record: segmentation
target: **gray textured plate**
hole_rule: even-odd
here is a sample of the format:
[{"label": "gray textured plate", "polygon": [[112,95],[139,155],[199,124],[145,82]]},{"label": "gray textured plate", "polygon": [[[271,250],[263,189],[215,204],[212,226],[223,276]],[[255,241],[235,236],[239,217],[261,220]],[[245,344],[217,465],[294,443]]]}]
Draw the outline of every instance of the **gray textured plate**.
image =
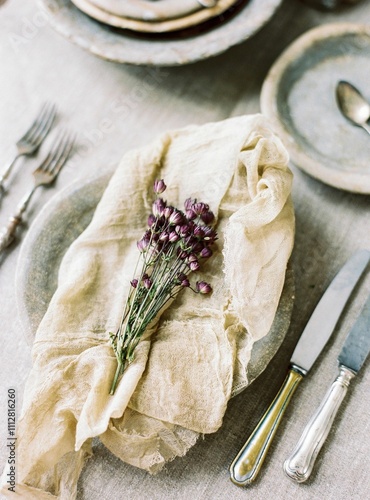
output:
[{"label": "gray textured plate", "polygon": [[129,31],[117,31],[98,23],[81,12],[74,6],[70,0],[38,0],[40,5],[46,13],[51,24],[56,30],[74,43],[96,55],[105,59],[121,63],[128,63],[138,65],[148,65],[171,66],[180,65],[204,59],[222,53],[230,47],[250,38],[272,17],[282,0],[249,0],[239,13],[226,22],[221,23],[216,27],[198,35],[184,38],[160,39],[132,36]]},{"label": "gray textured plate", "polygon": [[345,24],[329,24],[310,30],[291,44],[273,65],[264,82],[261,94],[261,109],[271,120],[275,129],[285,144],[295,164],[314,177],[328,184],[341,189],[361,193],[370,193],[370,138],[364,130],[351,124],[340,112],[336,102],[335,91],[338,80],[348,80],[361,90],[370,102],[370,25]]},{"label": "gray textured plate", "polygon": [[[29,343],[32,344],[35,332],[47,308],[51,298],[57,287],[58,271],[63,256],[70,245],[88,225],[91,220],[96,207],[109,180],[110,174],[86,183],[76,182],[59,193],[46,204],[30,228],[22,246],[18,261],[16,276],[17,305],[22,326]],[[292,272],[288,270],[285,284],[278,310],[272,327],[268,335],[254,344],[251,360],[248,366],[248,377],[250,382],[256,378],[265,368],[276,352],[283,340],[289,327],[293,304],[294,294],[294,282]]]}]

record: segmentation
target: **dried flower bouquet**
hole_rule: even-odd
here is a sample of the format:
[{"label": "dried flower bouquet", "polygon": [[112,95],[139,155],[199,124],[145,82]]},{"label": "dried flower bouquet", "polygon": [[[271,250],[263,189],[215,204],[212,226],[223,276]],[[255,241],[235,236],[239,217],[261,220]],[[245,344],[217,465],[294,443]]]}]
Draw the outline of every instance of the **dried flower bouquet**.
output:
[{"label": "dried flower bouquet", "polygon": [[148,218],[148,227],[143,236],[137,243],[140,254],[122,316],[120,324],[116,333],[110,333],[110,340],[117,359],[117,368],[109,394],[114,394],[119,380],[125,369],[134,359],[134,351],[146,329],[155,318],[167,302],[175,298],[182,289],[188,288],[195,293],[207,294],[212,291],[211,285],[203,281],[196,281],[194,288],[190,285],[189,274],[199,270],[202,261],[209,258],[212,254],[212,246],[217,238],[217,234],[212,225],[215,218],[213,213],[207,204],[190,198],[184,202],[184,212],[168,204],[159,196],[167,189],[163,179],[154,181],[154,191],[156,198],[152,206],[152,212]]}]

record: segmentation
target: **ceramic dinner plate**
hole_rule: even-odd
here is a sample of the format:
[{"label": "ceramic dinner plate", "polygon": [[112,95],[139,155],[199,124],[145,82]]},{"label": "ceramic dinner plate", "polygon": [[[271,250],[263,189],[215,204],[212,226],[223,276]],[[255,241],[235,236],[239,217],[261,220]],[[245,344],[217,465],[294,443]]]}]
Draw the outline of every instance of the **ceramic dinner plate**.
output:
[{"label": "ceramic dinner plate", "polygon": [[[174,18],[183,17],[203,8],[202,1],[194,0],[121,0],[90,0],[88,1],[105,11],[123,17],[148,21],[161,21]],[[212,7],[217,1],[212,2]]]},{"label": "ceramic dinner plate", "polygon": [[348,23],[342,24],[327,24],[309,31],[292,43],[273,65],[264,82],[261,94],[261,111],[270,118],[275,129],[287,147],[293,163],[314,177],[330,185],[341,189],[359,193],[370,194],[370,136],[362,129],[350,123],[340,112],[336,100],[335,92],[338,81],[346,80],[358,87],[370,103],[370,26]]},{"label": "ceramic dinner plate", "polygon": [[160,33],[179,30],[198,25],[206,21],[222,14],[234,4],[238,1],[236,0],[219,0],[213,8],[201,9],[193,13],[174,19],[163,21],[150,21],[138,20],[126,17],[119,16],[104,10],[89,0],[71,0],[80,10],[94,19],[114,27],[135,31],[151,33]]},{"label": "ceramic dinner plate", "polygon": [[162,35],[134,35],[129,31],[114,29],[99,23],[83,13],[69,0],[37,0],[46,14],[52,27],[72,42],[95,55],[107,60],[138,65],[176,66],[202,60],[223,52],[230,47],[248,39],[253,35],[272,17],[283,0],[249,0],[232,16],[226,20],[219,19],[218,24],[210,29],[182,37],[174,37],[163,39]]},{"label": "ceramic dinner plate", "polygon": [[[97,205],[108,182],[111,174],[86,182],[75,182],[55,196],[45,205],[29,229],[22,245],[17,266],[16,281],[17,306],[22,327],[29,343],[32,344],[37,328],[57,287],[58,272],[61,261],[65,253],[71,244],[90,223]],[[289,326],[294,297],[294,281],[292,271],[288,269],[285,284],[276,316],[270,332],[263,338],[254,344],[251,360],[248,366],[248,378],[251,383],[266,367],[283,341]]]}]

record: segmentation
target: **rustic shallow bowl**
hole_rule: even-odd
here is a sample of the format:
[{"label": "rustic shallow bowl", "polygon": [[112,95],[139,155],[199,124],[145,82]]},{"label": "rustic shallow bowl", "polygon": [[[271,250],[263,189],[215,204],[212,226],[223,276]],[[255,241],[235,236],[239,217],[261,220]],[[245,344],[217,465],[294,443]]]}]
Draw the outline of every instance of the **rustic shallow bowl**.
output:
[{"label": "rustic shallow bowl", "polygon": [[349,23],[327,24],[308,31],[287,48],[273,65],[264,82],[261,94],[261,111],[270,118],[274,127],[286,146],[294,163],[312,176],[332,186],[345,190],[370,194],[370,138],[366,132],[350,123],[341,113],[336,102],[335,92],[338,81],[346,80],[352,83],[361,90],[370,102],[369,78],[370,58],[370,26]]},{"label": "rustic shallow bowl", "polygon": [[76,8],[70,0],[39,0],[39,4],[46,13],[51,24],[57,31],[74,43],[96,55],[104,59],[122,63],[142,65],[175,66],[197,61],[222,53],[230,47],[246,40],[255,34],[272,16],[283,0],[249,0],[243,8],[226,22],[219,22],[217,26],[211,29],[192,36],[178,37],[167,39],[139,36],[128,30],[116,30],[95,21],[84,14]]}]

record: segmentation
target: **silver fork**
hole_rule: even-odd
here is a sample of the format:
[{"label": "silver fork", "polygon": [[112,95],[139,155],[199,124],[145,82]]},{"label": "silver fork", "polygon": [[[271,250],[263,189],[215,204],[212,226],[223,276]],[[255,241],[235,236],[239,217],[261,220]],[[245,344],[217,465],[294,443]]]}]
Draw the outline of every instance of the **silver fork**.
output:
[{"label": "silver fork", "polygon": [[28,156],[36,152],[49,132],[52,126],[56,116],[56,109],[55,104],[45,103],[42,107],[38,115],[25,134],[17,141],[16,146],[17,152],[13,158],[8,163],[0,175],[0,196],[4,189],[4,182],[11,172],[18,159],[22,156]]},{"label": "silver fork", "polygon": [[31,190],[27,193],[18,206],[15,214],[9,218],[8,225],[4,227],[0,235],[0,252],[6,248],[14,240],[16,230],[18,226],[22,221],[23,215],[27,208],[34,193],[38,187],[49,185],[53,182],[68,159],[73,147],[74,139],[69,133],[64,132],[57,138],[48,154],[42,163],[33,171],[34,180],[34,184]]}]

